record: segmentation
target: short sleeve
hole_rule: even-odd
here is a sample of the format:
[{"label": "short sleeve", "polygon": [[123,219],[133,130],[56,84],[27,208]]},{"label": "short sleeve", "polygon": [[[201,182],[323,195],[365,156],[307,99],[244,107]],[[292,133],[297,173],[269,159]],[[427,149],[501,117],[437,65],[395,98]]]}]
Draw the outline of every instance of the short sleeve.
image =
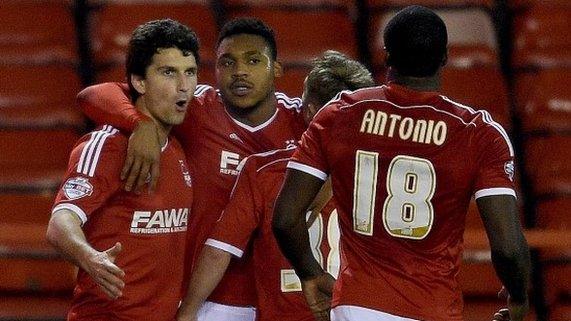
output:
[{"label": "short sleeve", "polygon": [[318,112],[310,124],[310,126],[302,136],[300,145],[293,155],[292,159],[286,167],[305,172],[325,181],[329,172],[329,168],[326,160],[324,151],[326,148],[328,136],[333,118],[336,105],[329,105]]},{"label": "short sleeve", "polygon": [[67,171],[63,179],[63,183],[58,191],[52,213],[62,209],[67,209],[77,214],[83,223],[87,222],[90,216],[103,206],[110,197],[121,188],[120,173],[125,157],[127,139],[119,134],[117,129],[110,126],[105,125],[102,130],[95,131],[83,137],[71,153]]},{"label": "short sleeve", "polygon": [[511,195],[516,196],[514,185],[515,168],[514,159],[514,151],[512,145],[508,136],[504,129],[497,123],[493,123],[484,128],[478,140],[478,154],[476,159],[476,163],[478,167],[478,173],[475,185],[475,198],[494,195]]},{"label": "short sleeve", "polygon": [[255,160],[249,157],[239,175],[236,182],[229,201],[206,244],[220,249],[230,253],[241,258],[248,244],[253,233],[263,221],[262,217],[263,213],[263,200],[260,191],[256,182],[256,175],[257,169]]}]

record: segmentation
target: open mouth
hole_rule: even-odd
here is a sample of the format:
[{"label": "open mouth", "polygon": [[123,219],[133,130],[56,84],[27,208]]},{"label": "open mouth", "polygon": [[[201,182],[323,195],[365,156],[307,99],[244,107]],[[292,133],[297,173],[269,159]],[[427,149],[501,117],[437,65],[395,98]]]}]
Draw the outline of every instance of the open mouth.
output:
[{"label": "open mouth", "polygon": [[245,96],[252,92],[253,88],[253,85],[247,82],[241,81],[237,81],[233,83],[232,84],[230,88],[232,93],[237,96]]},{"label": "open mouth", "polygon": [[188,100],[186,99],[180,99],[176,101],[177,109],[176,107],[177,111],[183,112],[186,111],[186,110],[188,106]]}]

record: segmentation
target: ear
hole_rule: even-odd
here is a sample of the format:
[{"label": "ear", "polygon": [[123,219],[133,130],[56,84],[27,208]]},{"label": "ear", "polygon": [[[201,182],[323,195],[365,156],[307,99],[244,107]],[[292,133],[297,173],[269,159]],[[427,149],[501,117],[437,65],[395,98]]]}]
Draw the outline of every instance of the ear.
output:
[{"label": "ear", "polygon": [[130,75],[130,80],[133,87],[140,95],[144,95],[146,91],[145,84],[145,80],[142,76],[133,74]]},{"label": "ear", "polygon": [[448,47],[443,57],[441,65],[442,67],[446,65],[447,64],[448,56]]},{"label": "ear", "polygon": [[274,77],[278,78],[283,76],[283,68],[281,62],[277,61],[274,61],[273,65],[274,71]]}]

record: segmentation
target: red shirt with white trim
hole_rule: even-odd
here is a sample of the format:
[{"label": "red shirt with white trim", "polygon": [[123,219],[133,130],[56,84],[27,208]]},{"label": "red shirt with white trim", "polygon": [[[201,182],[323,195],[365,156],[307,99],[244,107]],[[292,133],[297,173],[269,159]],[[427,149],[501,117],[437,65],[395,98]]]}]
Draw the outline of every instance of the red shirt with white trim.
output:
[{"label": "red shirt with white trim", "polygon": [[122,242],[122,250],[114,263],[125,271],[123,296],[115,300],[108,299],[88,274],[80,268],[68,320],[137,320],[174,321],[180,299],[187,225],[192,205],[192,182],[185,156],[179,143],[171,137],[162,151],[160,167],[161,175],[155,192],[151,195],[144,193],[139,195],[125,191],[119,174],[125,160],[128,138],[113,127],[106,125],[100,129],[82,137],[72,152],[65,178],[56,198],[53,210],[68,209],[76,213],[83,223],[82,228],[90,245],[98,251],[109,249],[117,242]]},{"label": "red shirt with white trim", "polygon": [[[282,255],[272,231],[273,206],[283,181],[287,163],[293,153],[293,148],[249,156],[240,173],[228,204],[206,244],[226,251],[238,257],[249,251],[244,259],[253,261],[256,289],[258,294],[257,321],[307,321],[314,320],[302,293],[300,281],[287,259]],[[327,271],[336,276],[339,269],[339,231],[334,203],[331,199],[309,228],[309,234],[315,257]]]},{"label": "red shirt with white trim", "polygon": [[[238,165],[247,156],[254,154],[296,145],[306,127],[300,112],[301,102],[300,98],[290,98],[281,93],[275,93],[277,108],[273,116],[261,125],[254,127],[238,122],[227,113],[222,100],[217,90],[207,85],[198,85],[191,105],[183,123],[173,129],[183,148],[192,167],[193,177],[194,200],[187,241],[188,248],[183,289],[186,289],[190,273],[203,245],[228,201],[230,194],[238,173]],[[132,131],[140,117],[128,98],[128,87],[124,84],[102,84],[91,88],[93,97],[88,97],[80,101],[84,110],[93,120],[117,125],[128,131]],[[256,298],[251,268],[247,260],[232,260],[230,267],[219,285],[209,298],[209,301],[236,306],[255,306]]]},{"label": "red shirt with white trim", "polygon": [[303,171],[323,179],[330,173],[338,211],[344,254],[339,278],[335,287],[333,305],[354,305],[420,320],[462,320],[463,301],[457,279],[461,258],[465,217],[470,199],[490,195],[515,195],[513,182],[514,166],[513,148],[504,129],[492,120],[487,111],[476,111],[435,93],[414,91],[394,84],[342,93],[316,115],[288,167]]}]

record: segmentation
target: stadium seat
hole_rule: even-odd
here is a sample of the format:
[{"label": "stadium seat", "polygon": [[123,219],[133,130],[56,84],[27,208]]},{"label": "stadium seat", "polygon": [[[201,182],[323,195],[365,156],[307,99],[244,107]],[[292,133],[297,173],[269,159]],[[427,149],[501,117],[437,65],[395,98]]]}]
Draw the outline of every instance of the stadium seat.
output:
[{"label": "stadium seat", "polygon": [[51,191],[22,191],[0,192],[0,204],[2,204],[2,210],[0,214],[0,224],[7,223],[22,223],[47,224],[49,220],[52,206],[54,201],[55,193]]},{"label": "stadium seat", "polygon": [[571,195],[562,195],[557,197],[552,198],[538,202],[536,209],[536,219],[538,227],[545,228],[549,228],[565,230],[571,230],[571,215],[569,215],[569,211],[571,208]]},{"label": "stadium seat", "polygon": [[66,316],[71,304],[71,294],[52,294],[48,295],[20,294],[14,295],[2,296],[0,300],[0,320],[18,320],[51,321],[62,321],[66,320]]},{"label": "stadium seat", "polygon": [[[466,9],[436,10],[436,12],[445,22],[447,26],[449,49],[448,66],[460,68],[466,68],[483,65],[488,66],[499,66],[497,50],[497,44],[494,27],[491,18],[485,10],[477,8],[470,8]],[[385,61],[384,45],[382,31],[390,19],[395,15],[397,11],[373,11],[369,25],[369,36],[371,40],[369,46],[374,67],[383,66]]]},{"label": "stadium seat", "polygon": [[530,133],[567,133],[571,132],[571,89],[566,82],[562,80],[568,77],[571,72],[571,68],[549,68],[517,74],[515,92],[517,111],[520,115],[523,131]]},{"label": "stadium seat", "polygon": [[571,4],[568,0],[508,0],[508,5],[509,3],[510,7],[518,9],[521,8],[529,7],[537,5],[557,6],[561,7],[570,6]]},{"label": "stadium seat", "polygon": [[528,8],[519,13],[514,17],[513,58],[513,65],[518,68],[523,67],[536,67],[571,66],[571,28],[571,7],[563,7],[539,5]]},{"label": "stadium seat", "polygon": [[571,135],[562,135],[560,136],[538,137],[529,139],[526,143],[525,147],[525,151],[527,172],[533,184],[534,193],[536,197],[554,195],[567,194],[571,194],[571,163],[567,160],[571,159]]},{"label": "stadium seat", "polygon": [[203,61],[213,61],[215,44],[218,32],[215,20],[208,5],[204,2],[153,2],[137,1],[113,2],[106,2],[92,14],[92,44],[95,60],[99,65],[123,63],[125,59],[128,42],[134,29],[139,25],[150,20],[168,18],[174,19],[192,28],[198,35],[201,47],[200,52]]},{"label": "stadium seat", "polygon": [[44,64],[40,65],[28,64],[0,64],[0,89],[0,127],[32,128],[37,127],[72,127],[79,128],[83,127],[83,118],[80,113],[75,107],[75,97],[80,89],[80,80],[74,68],[58,64]]},{"label": "stadium seat", "polygon": [[460,7],[479,6],[492,7],[494,4],[494,0],[366,0],[367,5],[371,8],[388,7],[403,7],[411,5],[419,5],[436,8],[447,7]]},{"label": "stadium seat", "polygon": [[284,93],[291,97],[301,97],[303,93],[303,88],[304,80],[311,68],[307,66],[285,66],[283,76],[279,78],[276,78],[276,90]]},{"label": "stadium seat", "polygon": [[498,68],[490,66],[480,66],[471,68],[462,68],[444,67],[442,74],[442,87],[441,92],[455,101],[467,105],[476,109],[485,109],[492,115],[493,119],[509,131],[511,128],[511,118],[509,108],[509,96],[507,86],[503,76]]},{"label": "stadium seat", "polygon": [[222,0],[223,4],[228,7],[251,6],[262,6],[269,7],[267,6],[278,7],[300,7],[321,8],[330,6],[339,7],[345,6],[348,7],[355,5],[356,0],[274,0],[270,1],[260,0]]},{"label": "stadium seat", "polygon": [[50,62],[77,63],[77,51],[75,29],[71,7],[71,2],[66,0],[47,0],[43,1],[25,0],[3,0],[0,12],[0,54],[0,63],[45,63]]},{"label": "stadium seat", "polygon": [[64,169],[66,168],[69,155],[79,136],[76,132],[63,129],[52,129],[50,130],[7,130],[0,132],[0,138],[2,142],[0,163],[1,171],[18,168],[24,168],[28,170],[38,169]]},{"label": "stadium seat", "polygon": [[278,50],[278,59],[286,64],[308,64],[310,60],[328,49],[336,50],[344,53],[353,58],[357,58],[357,44],[354,25],[352,20],[345,9],[309,10],[297,10],[256,7],[230,9],[228,13],[229,18],[247,16],[256,17],[268,23],[275,32]]}]

